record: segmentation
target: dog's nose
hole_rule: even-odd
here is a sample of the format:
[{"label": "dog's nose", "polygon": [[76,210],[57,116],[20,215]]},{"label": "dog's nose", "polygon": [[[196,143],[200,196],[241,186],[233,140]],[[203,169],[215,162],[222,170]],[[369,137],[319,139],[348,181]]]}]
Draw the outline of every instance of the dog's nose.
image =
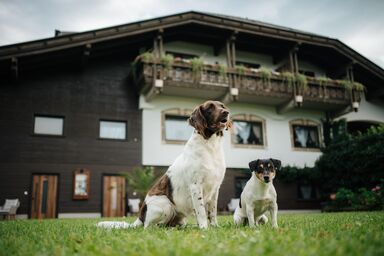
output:
[{"label": "dog's nose", "polygon": [[229,111],[224,109],[222,110],[222,114],[226,116],[229,115]]},{"label": "dog's nose", "polygon": [[270,179],[269,176],[264,176],[264,180],[265,182],[269,182]]}]

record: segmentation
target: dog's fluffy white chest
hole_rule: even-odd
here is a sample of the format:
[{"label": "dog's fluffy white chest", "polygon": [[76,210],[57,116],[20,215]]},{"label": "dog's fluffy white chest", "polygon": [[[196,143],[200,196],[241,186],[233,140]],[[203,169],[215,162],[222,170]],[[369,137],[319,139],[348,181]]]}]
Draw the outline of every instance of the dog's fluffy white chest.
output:
[{"label": "dog's fluffy white chest", "polygon": [[173,197],[176,207],[176,211],[188,215],[193,211],[190,188],[190,184],[197,184],[201,186],[203,190],[204,201],[208,201],[218,189],[224,177],[226,166],[225,167],[224,155],[221,143],[222,136],[213,135],[210,139],[206,140],[198,134],[194,133],[187,143],[183,152],[168,169],[167,174],[170,178],[173,189]]}]

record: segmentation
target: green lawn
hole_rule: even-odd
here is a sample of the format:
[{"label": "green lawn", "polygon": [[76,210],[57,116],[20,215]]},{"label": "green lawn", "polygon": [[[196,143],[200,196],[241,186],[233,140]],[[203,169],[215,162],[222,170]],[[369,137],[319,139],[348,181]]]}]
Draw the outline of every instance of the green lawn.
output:
[{"label": "green lawn", "polygon": [[[100,219],[73,220],[67,219],[37,221],[36,220],[0,221],[0,255],[139,255],[263,255],[384,255],[384,212],[350,212],[348,213],[289,214],[280,214],[278,221],[280,226],[278,230],[274,230],[270,227],[270,223],[255,230],[247,227],[235,228],[232,222],[232,216],[220,216],[219,221],[221,227],[202,231],[191,225],[184,229],[172,228],[160,228],[120,230],[106,230],[94,227]],[[133,218],[124,219],[132,222]]]}]

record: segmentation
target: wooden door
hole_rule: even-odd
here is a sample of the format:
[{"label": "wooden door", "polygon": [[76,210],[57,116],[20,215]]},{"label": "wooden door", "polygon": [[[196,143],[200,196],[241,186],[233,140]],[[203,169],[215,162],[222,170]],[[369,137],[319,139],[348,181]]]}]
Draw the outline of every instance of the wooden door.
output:
[{"label": "wooden door", "polygon": [[120,176],[104,176],[103,179],[103,217],[120,217],[125,216],[125,178]]},{"label": "wooden door", "polygon": [[56,218],[57,199],[57,195],[58,175],[33,175],[33,181],[31,207],[31,218],[36,218],[40,219],[47,218]]}]

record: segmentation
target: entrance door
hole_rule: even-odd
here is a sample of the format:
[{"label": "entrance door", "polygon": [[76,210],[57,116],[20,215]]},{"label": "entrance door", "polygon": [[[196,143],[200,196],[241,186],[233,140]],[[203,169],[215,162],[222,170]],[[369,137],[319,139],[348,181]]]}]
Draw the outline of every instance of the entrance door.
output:
[{"label": "entrance door", "polygon": [[120,217],[125,216],[125,178],[118,176],[104,176],[103,179],[103,217]]},{"label": "entrance door", "polygon": [[31,202],[31,218],[36,218],[40,219],[45,218],[56,218],[57,199],[57,195],[58,175],[33,175],[32,199]]}]

